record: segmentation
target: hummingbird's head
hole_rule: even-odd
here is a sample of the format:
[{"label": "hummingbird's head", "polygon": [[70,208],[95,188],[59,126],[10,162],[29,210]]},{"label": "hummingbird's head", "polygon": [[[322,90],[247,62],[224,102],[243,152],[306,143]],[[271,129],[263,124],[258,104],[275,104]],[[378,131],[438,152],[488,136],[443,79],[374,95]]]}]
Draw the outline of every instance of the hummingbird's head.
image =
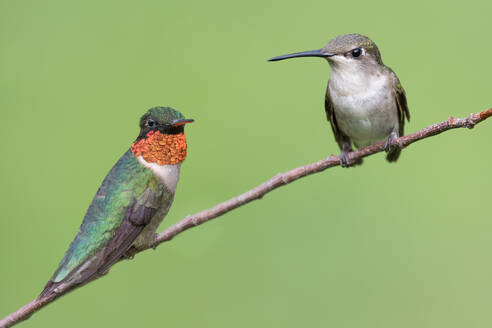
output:
[{"label": "hummingbird's head", "polygon": [[269,59],[269,61],[275,61],[299,57],[319,57],[326,58],[332,67],[337,68],[343,68],[348,66],[361,68],[368,67],[373,67],[373,65],[381,65],[382,62],[380,53],[375,43],[367,37],[359,34],[346,34],[344,35],[338,36],[331,40],[324,48],[315,50],[296,53],[280,56]]},{"label": "hummingbird's head", "polygon": [[186,157],[187,146],[184,131],[185,124],[193,122],[193,119],[187,119],[178,111],[169,107],[155,107],[148,110],[140,119],[140,132],[137,138],[130,148],[136,157],[142,156],[149,163],[155,162],[160,165],[180,164]]},{"label": "hummingbird's head", "polygon": [[334,38],[323,48],[319,50],[324,54],[332,54],[326,57],[332,67],[343,67],[348,65],[353,66],[362,66],[381,65],[382,63],[380,52],[375,43],[368,37],[358,34],[346,34]]}]

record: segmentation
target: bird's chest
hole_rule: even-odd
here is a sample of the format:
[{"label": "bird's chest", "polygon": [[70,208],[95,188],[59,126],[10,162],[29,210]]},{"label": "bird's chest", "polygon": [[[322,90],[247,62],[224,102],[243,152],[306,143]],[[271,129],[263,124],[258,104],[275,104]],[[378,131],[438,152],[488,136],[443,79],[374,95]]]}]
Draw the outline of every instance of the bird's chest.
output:
[{"label": "bird's chest", "polygon": [[181,164],[167,165],[159,165],[156,163],[148,163],[140,155],[137,159],[141,165],[152,171],[153,175],[163,184],[163,191],[162,198],[159,202],[160,206],[158,213],[154,216],[152,220],[145,229],[153,233],[163,219],[169,208],[173,200],[177,185],[179,180]]},{"label": "bird's chest", "polygon": [[398,123],[398,119],[396,105],[388,80],[385,76],[381,75],[375,77],[362,80],[348,77],[331,80],[327,92],[329,92],[333,105],[338,126],[342,132],[348,136],[360,147],[370,144],[375,141],[384,139],[390,134],[392,130]]},{"label": "bird's chest", "polygon": [[145,160],[142,156],[137,157],[140,164],[146,168],[151,170],[155,177],[159,179],[171,193],[175,193],[178,181],[179,181],[181,163],[177,164],[169,165],[159,165],[154,162],[150,163]]},{"label": "bird's chest", "polygon": [[134,244],[137,248],[144,248],[150,246],[153,242],[155,232],[167,213],[172,203],[179,178],[181,164],[167,165],[159,165],[153,162],[151,163],[147,162],[142,156],[137,157],[140,164],[149,169],[152,173],[162,184],[164,189],[158,210],[151,220],[135,241]]}]

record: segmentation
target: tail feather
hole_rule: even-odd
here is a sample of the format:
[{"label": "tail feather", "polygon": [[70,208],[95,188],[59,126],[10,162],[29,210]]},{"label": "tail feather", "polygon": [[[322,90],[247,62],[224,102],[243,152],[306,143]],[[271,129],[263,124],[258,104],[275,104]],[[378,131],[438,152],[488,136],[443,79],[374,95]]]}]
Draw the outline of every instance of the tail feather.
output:
[{"label": "tail feather", "polygon": [[102,268],[99,266],[90,267],[91,260],[87,261],[80,266],[75,269],[63,279],[57,282],[53,281],[54,277],[56,277],[56,272],[50,280],[46,284],[42,292],[38,297],[39,299],[51,296],[53,294],[64,293],[70,290],[70,291],[79,287],[106,274],[110,269],[105,267],[103,272],[101,272]]},{"label": "tail feather", "polygon": [[41,299],[46,298],[53,296],[53,294],[64,294],[71,291],[93,279],[89,279],[91,280],[76,283],[72,282],[68,282],[65,280],[63,280],[59,282],[53,282],[52,280],[48,281],[43,290],[37,298],[37,299]]},{"label": "tail feather", "polygon": [[399,157],[401,152],[401,148],[396,148],[387,153],[387,154],[386,158],[388,162],[395,162],[397,161]]},{"label": "tail feather", "polygon": [[56,283],[51,280],[49,280],[45,286],[43,290],[40,294],[37,299],[41,299],[47,297],[53,293],[55,293],[55,289],[62,283],[60,282]]}]

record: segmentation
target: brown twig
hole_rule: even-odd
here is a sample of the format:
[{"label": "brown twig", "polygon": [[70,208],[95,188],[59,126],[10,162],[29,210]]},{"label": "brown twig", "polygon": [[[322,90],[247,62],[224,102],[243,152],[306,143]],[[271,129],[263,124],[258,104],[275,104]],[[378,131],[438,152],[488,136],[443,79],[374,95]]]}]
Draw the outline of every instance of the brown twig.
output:
[{"label": "brown twig", "polygon": [[[222,215],[230,211],[254,200],[262,198],[264,195],[277,188],[290,183],[305,176],[320,172],[326,169],[340,164],[340,157],[332,155],[328,158],[279,174],[262,184],[238,196],[217,205],[209,209],[186,217],[170,227],[158,235],[155,246],[170,240],[180,233],[192,227],[197,226]],[[421,130],[397,139],[398,144],[403,148],[419,140],[442,133],[448,130],[465,127],[472,128],[477,124],[486,119],[492,116],[492,108],[479,113],[471,114],[468,117],[459,119],[452,117],[443,122],[435,124]],[[60,290],[57,294],[53,294],[41,299],[36,299],[0,320],[0,328],[10,327],[20,322],[29,318],[32,314],[61,296],[68,292],[69,288]],[[380,152],[384,150],[384,142],[378,142],[348,154],[352,161]],[[137,253],[146,249],[143,249],[136,252]]]}]

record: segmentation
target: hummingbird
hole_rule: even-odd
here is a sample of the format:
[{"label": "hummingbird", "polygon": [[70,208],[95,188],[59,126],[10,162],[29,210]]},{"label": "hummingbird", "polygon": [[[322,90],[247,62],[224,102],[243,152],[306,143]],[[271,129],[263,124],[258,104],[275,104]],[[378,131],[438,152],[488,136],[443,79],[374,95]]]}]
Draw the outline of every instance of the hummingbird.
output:
[{"label": "hummingbird", "polygon": [[375,43],[369,37],[358,34],[345,34],[334,38],[322,49],[289,54],[272,58],[268,61],[276,61],[298,57],[318,57],[325,58],[329,63],[331,70],[325,96],[325,112],[337,142],[341,150],[340,161],[341,166],[346,167],[362,163],[362,159],[353,163],[348,156],[349,152],[353,151],[352,144],[358,148],[367,146],[376,141],[385,140],[386,159],[390,162],[396,162],[402,149],[395,140],[404,134],[405,117],[409,122],[410,115],[404,90],[397,76],[392,69],[383,64],[379,50]]},{"label": "hummingbird", "polygon": [[148,110],[139,120],[140,131],[136,139],[107,174],[90,205],[77,234],[66,252],[57,269],[38,298],[48,296],[59,291],[62,287],[70,289],[82,285],[107,273],[112,265],[123,257],[127,257],[130,248],[141,249],[154,246],[157,228],[168,212],[172,203],[179,178],[181,165],[187,154],[187,145],[183,126],[194,121],[186,118],[178,111],[169,107],[155,107]]}]

